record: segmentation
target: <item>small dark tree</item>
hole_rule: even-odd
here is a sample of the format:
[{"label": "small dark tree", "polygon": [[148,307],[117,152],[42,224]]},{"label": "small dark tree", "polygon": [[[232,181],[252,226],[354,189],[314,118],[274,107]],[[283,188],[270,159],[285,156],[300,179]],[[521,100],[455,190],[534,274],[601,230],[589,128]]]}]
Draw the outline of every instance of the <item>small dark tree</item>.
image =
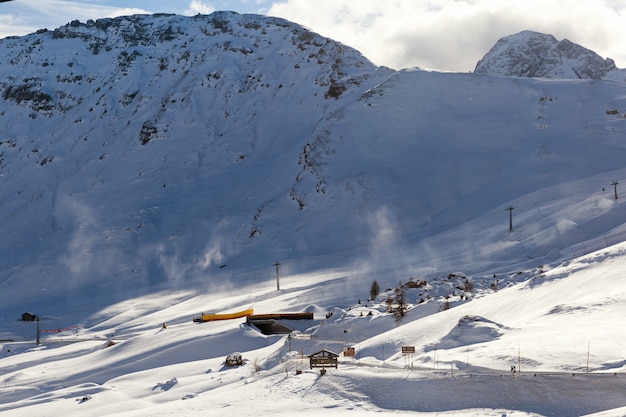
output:
[{"label": "small dark tree", "polygon": [[379,295],[380,291],[380,287],[376,280],[375,279],[372,283],[370,290],[370,299],[373,300]]},{"label": "small dark tree", "polygon": [[444,311],[450,309],[451,307],[449,299],[449,295],[446,295],[443,303],[440,307],[440,311]]},{"label": "small dark tree", "polygon": [[404,288],[400,283],[395,290],[395,297],[394,301],[396,306],[393,312],[396,320],[398,321],[404,317],[407,309],[407,305],[405,296],[404,292]]}]

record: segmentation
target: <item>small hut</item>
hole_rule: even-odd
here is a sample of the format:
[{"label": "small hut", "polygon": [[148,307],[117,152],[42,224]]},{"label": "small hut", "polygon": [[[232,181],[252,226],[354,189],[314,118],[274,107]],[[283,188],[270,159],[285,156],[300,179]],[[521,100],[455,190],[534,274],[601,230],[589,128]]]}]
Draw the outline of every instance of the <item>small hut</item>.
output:
[{"label": "small hut", "polygon": [[321,368],[330,367],[338,368],[338,354],[328,350],[324,349],[310,355],[309,354],[310,369],[317,367],[323,367]]}]

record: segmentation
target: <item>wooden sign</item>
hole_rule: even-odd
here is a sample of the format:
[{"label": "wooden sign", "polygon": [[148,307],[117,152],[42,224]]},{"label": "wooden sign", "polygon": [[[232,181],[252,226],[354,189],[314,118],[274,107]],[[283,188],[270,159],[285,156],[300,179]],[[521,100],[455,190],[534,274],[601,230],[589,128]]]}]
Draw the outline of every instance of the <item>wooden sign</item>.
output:
[{"label": "wooden sign", "polygon": [[402,346],[402,353],[405,354],[411,353],[415,353],[415,347],[413,346]]},{"label": "wooden sign", "polygon": [[354,357],[355,355],[355,349],[354,347],[350,347],[348,348],[344,348],[343,352],[343,356],[346,357]]}]

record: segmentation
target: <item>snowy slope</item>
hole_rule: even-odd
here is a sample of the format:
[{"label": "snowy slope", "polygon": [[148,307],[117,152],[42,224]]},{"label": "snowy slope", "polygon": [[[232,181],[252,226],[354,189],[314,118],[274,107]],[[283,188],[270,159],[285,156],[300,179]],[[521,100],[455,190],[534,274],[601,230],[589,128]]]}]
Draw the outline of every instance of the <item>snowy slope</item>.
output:
[{"label": "snowy slope", "polygon": [[[310,307],[311,296],[323,303],[322,294],[328,291],[338,294],[343,280],[332,274],[286,277],[281,292],[258,286],[245,287],[239,296],[230,291],[202,295],[162,293],[111,306],[79,324],[79,329],[45,337],[41,346],[30,343],[2,343],[0,362],[4,371],[4,385],[0,390],[0,416],[48,415],[51,410],[69,415],[147,416],[170,415],[191,416],[201,412],[211,415],[366,415],[383,412],[390,415],[429,415],[434,412],[457,416],[578,416],[596,413],[607,416],[624,415],[624,333],[617,325],[626,310],[626,289],[620,277],[626,258],[623,244],[551,268],[507,277],[511,284],[497,291],[476,291],[467,303],[455,298],[451,309],[438,312],[435,298],[419,305],[413,301],[417,290],[406,289],[410,308],[400,322],[385,312],[383,293],[375,301],[353,304],[327,319],[316,313],[318,325],[304,331],[309,337],[264,336],[237,320],[199,324],[190,322],[190,312],[212,305],[219,309],[253,305],[257,312],[302,311]],[[309,367],[305,356],[323,348],[339,351],[348,346],[355,346],[355,358],[341,358],[338,369],[330,368],[324,377]],[[224,367],[224,358],[233,351],[241,351],[247,363],[237,368]],[[415,346],[414,355],[401,354],[401,346]],[[347,307],[354,293],[343,292],[343,305]],[[161,321],[168,321],[167,330],[159,329]],[[105,340],[113,340],[116,344],[106,348]],[[359,314],[370,309],[374,315]],[[468,277],[478,284],[480,277]]]},{"label": "snowy slope", "polygon": [[[104,416],[215,415],[451,415],[523,416],[624,415],[624,286],[620,276],[625,260],[626,229],[620,183],[626,174],[626,84],[617,81],[520,78],[377,68],[356,51],[283,20],[223,12],[190,18],[162,15],[97,20],[0,42],[4,60],[0,65],[0,175],[4,181],[0,198],[0,295],[0,414],[13,417],[56,414]],[[202,312],[233,312],[252,307],[258,313],[312,311],[315,320],[291,325],[304,334],[265,336],[240,320],[198,324],[191,320]],[[356,358],[345,358],[324,377],[301,357],[327,348],[338,352],[355,346]],[[408,313],[399,321],[387,310],[397,285],[404,284]],[[35,344],[36,323],[16,320],[25,311],[41,315],[42,344]],[[225,356],[239,350],[247,361],[239,368],[225,368]],[[369,301],[371,281],[378,280],[383,292]],[[414,345],[414,355],[402,355],[400,348]]]},{"label": "snowy slope", "polygon": [[[369,251],[367,256],[391,256],[410,270],[421,267],[446,272],[457,270],[488,271],[504,260],[508,266],[532,258],[535,265],[567,255],[570,247],[590,238],[621,231],[623,219],[618,213],[619,201],[613,199],[612,179],[623,177],[624,157],[624,124],[622,110],[612,111],[623,108],[624,84],[611,82],[549,81],[413,71],[405,71],[396,74],[320,124],[313,137],[310,148],[319,149],[308,158],[315,169],[306,170],[296,190],[313,201],[340,200],[342,195],[354,195],[353,205],[337,207],[343,219],[350,219],[350,213],[358,213],[369,220],[355,236]],[[504,208],[514,205],[515,233],[508,234],[508,219]],[[323,194],[313,192],[317,183],[329,183]],[[431,246],[448,248],[444,253],[431,250]],[[563,210],[551,212],[558,205]]]}]

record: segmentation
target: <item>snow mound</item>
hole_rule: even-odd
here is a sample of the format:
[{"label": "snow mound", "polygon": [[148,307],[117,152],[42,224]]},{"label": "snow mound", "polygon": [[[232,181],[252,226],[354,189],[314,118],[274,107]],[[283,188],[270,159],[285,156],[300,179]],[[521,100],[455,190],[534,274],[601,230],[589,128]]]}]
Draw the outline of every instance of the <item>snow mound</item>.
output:
[{"label": "snow mound", "polygon": [[467,315],[458,320],[458,325],[454,328],[437,343],[437,347],[443,349],[448,349],[480,343],[485,343],[493,341],[501,336],[506,327],[500,324],[479,316]]}]

